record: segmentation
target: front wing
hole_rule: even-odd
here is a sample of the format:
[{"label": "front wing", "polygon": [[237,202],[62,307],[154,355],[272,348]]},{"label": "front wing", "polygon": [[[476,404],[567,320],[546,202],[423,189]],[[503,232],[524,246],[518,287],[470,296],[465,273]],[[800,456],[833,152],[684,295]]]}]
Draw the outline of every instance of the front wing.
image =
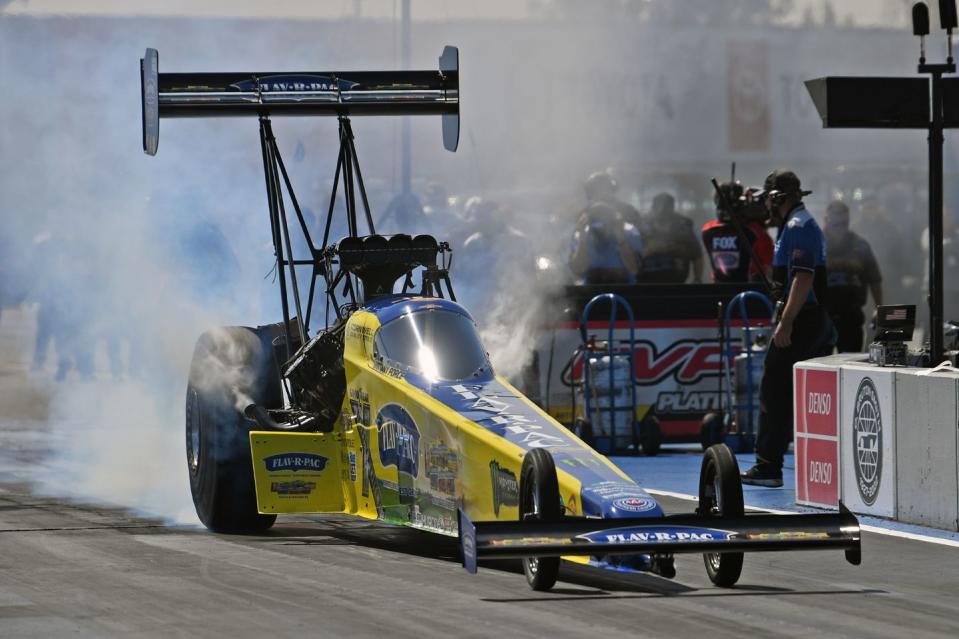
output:
[{"label": "front wing", "polygon": [[750,514],[740,517],[721,517],[685,514],[660,517],[603,519],[593,518],[565,518],[557,522],[527,521],[505,522],[499,521],[473,522],[460,510],[459,534],[464,566],[471,574],[476,572],[478,559],[585,555],[592,556],[667,553],[684,553],[843,549],[847,560],[857,566],[861,560],[861,538],[859,522],[853,514],[840,503],[840,512],[827,514]]}]

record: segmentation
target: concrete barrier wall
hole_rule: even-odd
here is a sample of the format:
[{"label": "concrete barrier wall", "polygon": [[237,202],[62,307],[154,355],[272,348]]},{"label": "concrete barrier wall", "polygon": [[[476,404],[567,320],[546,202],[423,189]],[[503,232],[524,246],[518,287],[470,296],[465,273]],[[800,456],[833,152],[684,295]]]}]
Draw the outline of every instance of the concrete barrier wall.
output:
[{"label": "concrete barrier wall", "polygon": [[957,374],[951,373],[920,376],[913,369],[896,373],[896,473],[898,489],[897,519],[906,522],[951,529],[959,529],[959,478],[957,472]]},{"label": "concrete barrier wall", "polygon": [[856,365],[842,365],[841,370],[840,432],[842,477],[841,492],[843,502],[854,512],[895,518],[897,503],[896,420],[895,369]]},{"label": "concrete barrier wall", "polygon": [[912,523],[959,531],[959,371],[927,373],[926,369],[872,366],[863,362],[863,354],[830,356],[796,364],[794,371],[796,502],[835,510],[840,500],[855,513],[887,517]]}]

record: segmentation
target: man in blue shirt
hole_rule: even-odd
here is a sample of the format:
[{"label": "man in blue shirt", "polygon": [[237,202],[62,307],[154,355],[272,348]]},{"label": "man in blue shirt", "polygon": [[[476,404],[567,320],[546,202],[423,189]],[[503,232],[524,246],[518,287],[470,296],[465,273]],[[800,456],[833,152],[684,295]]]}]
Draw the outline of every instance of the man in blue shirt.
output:
[{"label": "man in blue shirt", "polygon": [[793,365],[799,361],[828,354],[834,343],[834,331],[824,304],[826,297],[826,262],[825,239],[821,229],[803,204],[802,197],[811,192],[802,190],[798,177],[792,171],[778,170],[767,176],[764,186],[764,203],[779,231],[773,261],[773,284],[782,291],[780,299],[784,304],[766,356],[760,392],[760,418],[756,449],[756,465],[741,475],[744,484],[781,488],[783,459],[793,427]]}]

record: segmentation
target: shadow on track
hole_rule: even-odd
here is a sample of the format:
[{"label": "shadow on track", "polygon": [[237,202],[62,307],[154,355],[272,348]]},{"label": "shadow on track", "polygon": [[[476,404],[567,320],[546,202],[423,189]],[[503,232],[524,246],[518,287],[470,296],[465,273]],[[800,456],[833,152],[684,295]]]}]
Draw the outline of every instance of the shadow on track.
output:
[{"label": "shadow on track", "polygon": [[[591,599],[620,599],[681,596],[686,597],[720,597],[882,594],[886,591],[874,589],[843,589],[798,591],[783,587],[743,584],[729,590],[695,588],[648,573],[633,573],[613,571],[564,562],[560,574],[561,585],[542,595],[518,597],[482,598],[486,602],[515,603],[539,601],[569,601]],[[460,562],[458,541],[453,538],[410,528],[341,516],[310,517],[299,520],[287,520],[263,535],[246,537],[247,542],[269,545],[315,545],[319,546],[352,545],[378,549],[447,562]],[[480,561],[480,569],[522,574],[520,560]]]}]

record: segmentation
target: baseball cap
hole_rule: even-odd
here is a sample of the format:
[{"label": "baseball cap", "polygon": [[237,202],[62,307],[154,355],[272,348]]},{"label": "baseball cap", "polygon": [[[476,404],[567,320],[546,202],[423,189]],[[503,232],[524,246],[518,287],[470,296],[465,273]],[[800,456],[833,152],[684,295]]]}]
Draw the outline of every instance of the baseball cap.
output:
[{"label": "baseball cap", "polygon": [[811,194],[813,191],[802,190],[800,181],[798,177],[794,172],[787,170],[779,169],[769,174],[764,183],[764,190],[767,192],[777,191],[784,194],[805,196]]}]

